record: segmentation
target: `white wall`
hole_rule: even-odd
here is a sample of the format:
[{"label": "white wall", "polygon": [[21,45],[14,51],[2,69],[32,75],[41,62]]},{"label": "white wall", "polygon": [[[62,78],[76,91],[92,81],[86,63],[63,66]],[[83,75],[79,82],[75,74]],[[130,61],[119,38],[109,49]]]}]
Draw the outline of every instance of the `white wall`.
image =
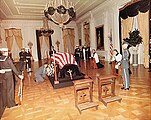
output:
[{"label": "white wall", "polygon": [[[84,22],[89,20],[90,26],[90,39],[91,43],[90,47],[96,49],[96,37],[95,28],[99,26],[104,25],[104,42],[105,52],[107,57],[106,60],[108,61],[110,60],[109,49],[109,39],[108,37],[111,30],[112,30],[112,33],[113,47],[119,50],[120,50],[119,37],[119,8],[126,4],[126,3],[130,1],[131,0],[107,0],[102,4],[95,8],[91,11],[86,14],[77,20],[77,25],[80,26],[80,24],[84,23]],[[80,36],[82,39],[83,37],[82,35],[82,37]]]},{"label": "white wall", "polygon": [[[27,20],[29,21],[23,20],[3,20],[0,22],[1,28],[1,30],[2,44],[0,44],[0,47],[7,47],[5,39],[5,29],[14,28],[21,29],[23,40],[23,47],[27,48],[29,46],[27,45],[30,40],[33,43],[32,52],[34,59],[35,60],[37,61],[38,60],[37,51],[37,45],[36,34],[36,30],[38,30],[43,27],[43,23],[42,19],[41,21],[31,21]],[[54,34],[53,32],[51,39],[52,37],[52,44],[55,48],[57,50],[56,44],[55,44],[57,40],[60,41],[60,48],[59,48],[62,52],[64,51],[62,35],[62,28],[61,28],[53,23],[54,22],[49,21],[49,27],[50,27],[54,30]],[[78,40],[78,36],[77,38],[78,35],[77,30],[75,23],[76,22],[72,22],[70,23],[66,26],[64,27],[75,28],[75,42],[79,41]],[[15,51],[18,52],[20,51]]]}]

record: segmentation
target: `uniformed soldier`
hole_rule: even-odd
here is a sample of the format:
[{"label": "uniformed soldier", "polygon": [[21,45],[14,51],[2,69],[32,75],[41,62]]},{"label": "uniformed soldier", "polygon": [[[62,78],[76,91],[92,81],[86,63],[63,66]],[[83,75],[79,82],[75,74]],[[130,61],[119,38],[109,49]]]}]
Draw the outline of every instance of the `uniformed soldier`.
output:
[{"label": "uniformed soldier", "polygon": [[129,63],[129,58],[130,54],[128,49],[128,45],[130,45],[126,42],[123,42],[122,49],[123,47],[123,55],[122,53],[123,56],[121,64],[122,66],[122,74],[124,85],[121,89],[129,90],[130,86],[130,79],[129,66],[130,68]]},{"label": "uniformed soldier", "polygon": [[26,59],[26,55],[25,50],[26,49],[22,48],[20,53],[19,54],[20,60],[19,58],[20,62],[20,66],[19,69],[22,73],[24,67],[24,63]]},{"label": "uniformed soldier", "polygon": [[26,48],[25,57],[26,55],[26,68],[28,72],[31,72],[31,58],[32,56],[30,52],[29,48]]},{"label": "uniformed soldier", "polygon": [[4,79],[3,82],[3,90],[4,90],[3,94],[5,94],[6,98],[4,99],[6,99],[5,103],[8,108],[18,105],[15,103],[14,86],[14,79],[13,74],[14,72],[16,76],[17,75],[20,79],[23,79],[23,75],[20,74],[17,70],[12,61],[8,56],[8,48],[0,48],[0,53],[1,51],[0,58],[0,75],[1,73],[4,77],[0,79]]},{"label": "uniformed soldier", "polygon": [[81,54],[79,46],[77,44],[74,52],[74,56],[76,61],[79,66],[80,66],[80,52]]}]

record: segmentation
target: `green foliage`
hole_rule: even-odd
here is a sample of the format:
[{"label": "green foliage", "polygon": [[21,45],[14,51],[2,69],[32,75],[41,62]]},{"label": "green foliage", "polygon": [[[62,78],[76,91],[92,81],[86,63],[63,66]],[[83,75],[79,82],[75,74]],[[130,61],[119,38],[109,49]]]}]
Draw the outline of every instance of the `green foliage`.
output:
[{"label": "green foliage", "polygon": [[142,39],[142,38],[139,33],[140,33],[138,29],[135,29],[135,30],[131,32],[130,30],[129,34],[129,38],[122,39],[126,42],[127,42],[132,46],[137,47],[135,46],[143,42]]}]

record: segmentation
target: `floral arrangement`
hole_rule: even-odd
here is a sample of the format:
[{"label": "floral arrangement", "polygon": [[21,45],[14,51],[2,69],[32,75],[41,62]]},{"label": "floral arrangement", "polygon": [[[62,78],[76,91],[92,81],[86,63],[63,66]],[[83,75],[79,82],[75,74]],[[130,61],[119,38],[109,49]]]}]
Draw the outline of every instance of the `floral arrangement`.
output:
[{"label": "floral arrangement", "polygon": [[136,47],[136,45],[140,44],[144,41],[142,41],[142,36],[141,38],[140,33],[138,29],[135,29],[135,30],[131,32],[130,30],[129,34],[129,38],[122,39],[124,40],[124,41],[129,43],[131,47],[132,46]]}]

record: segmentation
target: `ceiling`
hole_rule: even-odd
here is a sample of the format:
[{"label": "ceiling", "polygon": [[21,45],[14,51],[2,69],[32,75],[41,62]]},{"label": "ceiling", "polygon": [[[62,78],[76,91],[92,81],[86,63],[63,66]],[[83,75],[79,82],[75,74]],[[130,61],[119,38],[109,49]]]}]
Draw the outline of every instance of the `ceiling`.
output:
[{"label": "ceiling", "polygon": [[[0,20],[11,20],[15,19],[20,20],[40,20],[44,17],[44,13],[43,12],[45,7],[49,0],[0,0]],[[78,18],[94,8],[105,1],[107,0],[69,0],[72,1],[74,3],[76,11],[76,18]]]}]

